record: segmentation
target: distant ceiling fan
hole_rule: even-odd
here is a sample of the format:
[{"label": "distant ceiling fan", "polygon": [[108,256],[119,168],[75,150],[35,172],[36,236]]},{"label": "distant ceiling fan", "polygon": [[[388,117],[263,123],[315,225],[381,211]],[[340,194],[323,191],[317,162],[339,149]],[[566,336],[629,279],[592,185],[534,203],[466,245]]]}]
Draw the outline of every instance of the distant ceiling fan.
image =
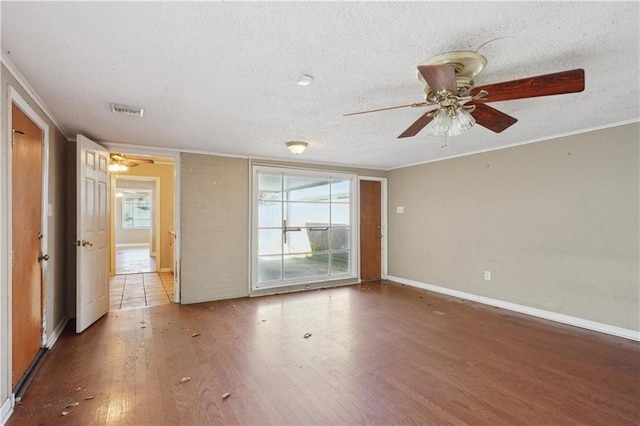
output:
[{"label": "distant ceiling fan", "polygon": [[109,170],[115,172],[123,172],[127,170],[132,167],[138,166],[140,164],[153,164],[155,160],[135,157],[131,157],[127,158],[124,154],[111,153],[110,155],[112,162],[110,166],[109,165]]},{"label": "distant ceiling fan", "polygon": [[487,62],[485,57],[475,52],[465,51],[456,51],[437,55],[418,65],[417,72],[418,78],[427,84],[424,93],[425,101],[416,103],[359,112],[343,114],[347,116],[408,107],[412,108],[433,106],[436,108],[426,112],[397,138],[413,137],[433,121],[429,133],[434,136],[456,136],[465,132],[476,123],[496,133],[500,133],[515,123],[517,119],[495,109],[485,103],[580,92],[584,90],[584,69],[577,69],[477,87],[472,79],[483,69]]}]

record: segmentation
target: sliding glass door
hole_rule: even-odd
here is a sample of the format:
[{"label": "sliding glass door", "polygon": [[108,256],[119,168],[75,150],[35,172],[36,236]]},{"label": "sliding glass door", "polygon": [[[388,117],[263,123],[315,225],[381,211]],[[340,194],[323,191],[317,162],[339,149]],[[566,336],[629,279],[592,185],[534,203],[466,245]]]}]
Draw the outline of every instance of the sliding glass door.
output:
[{"label": "sliding glass door", "polygon": [[353,252],[355,207],[353,200],[356,176],[275,168],[271,167],[254,167],[254,245],[253,289],[257,289],[356,277]]}]

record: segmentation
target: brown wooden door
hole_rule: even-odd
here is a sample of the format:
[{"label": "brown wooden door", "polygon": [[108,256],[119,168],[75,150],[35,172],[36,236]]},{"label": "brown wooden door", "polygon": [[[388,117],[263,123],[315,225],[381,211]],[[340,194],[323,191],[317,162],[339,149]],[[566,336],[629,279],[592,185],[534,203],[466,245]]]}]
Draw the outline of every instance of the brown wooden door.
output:
[{"label": "brown wooden door", "polygon": [[365,281],[381,279],[381,239],[382,235],[381,224],[381,181],[370,181],[362,180],[360,183],[360,246],[361,268],[361,279]]},{"label": "brown wooden door", "polygon": [[42,336],[42,274],[39,260],[42,205],[42,146],[43,134],[41,129],[35,124],[16,106],[12,105],[13,146],[12,151],[12,248],[13,252],[12,285],[12,387],[16,384],[25,373],[41,348]]}]

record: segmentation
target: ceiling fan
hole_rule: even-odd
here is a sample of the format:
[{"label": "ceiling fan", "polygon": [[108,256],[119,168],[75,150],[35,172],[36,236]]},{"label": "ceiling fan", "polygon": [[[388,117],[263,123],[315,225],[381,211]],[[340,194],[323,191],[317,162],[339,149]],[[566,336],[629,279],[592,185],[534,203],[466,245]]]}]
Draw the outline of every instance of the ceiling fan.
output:
[{"label": "ceiling fan", "polygon": [[137,157],[132,157],[128,158],[123,154],[111,153],[110,155],[112,163],[109,167],[110,171],[121,172],[125,171],[132,167],[138,166],[140,164],[153,164],[154,160],[150,159],[146,159]]},{"label": "ceiling fan", "polygon": [[456,136],[465,132],[476,123],[496,133],[500,133],[518,121],[518,120],[486,104],[490,102],[511,100],[580,92],[584,90],[584,69],[577,69],[476,87],[473,79],[483,69],[487,62],[485,57],[475,52],[465,51],[455,51],[437,55],[417,66],[417,78],[427,84],[424,93],[425,101],[409,104],[345,114],[347,116],[401,108],[436,107],[423,114],[397,138],[413,137],[433,121],[429,134],[435,136]]}]

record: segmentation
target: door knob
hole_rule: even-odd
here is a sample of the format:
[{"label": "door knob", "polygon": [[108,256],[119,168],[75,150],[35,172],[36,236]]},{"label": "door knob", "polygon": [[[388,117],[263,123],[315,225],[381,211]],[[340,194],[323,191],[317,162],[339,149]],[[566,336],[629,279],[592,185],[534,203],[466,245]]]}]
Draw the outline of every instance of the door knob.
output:
[{"label": "door knob", "polygon": [[382,238],[382,235],[381,234],[377,234],[376,237],[378,238]]},{"label": "door knob", "polygon": [[49,255],[47,254],[41,254],[38,256],[38,260],[39,262],[44,261],[48,261],[49,259]]},{"label": "door knob", "polygon": [[81,243],[83,247],[88,246],[92,247],[92,243],[88,241],[84,240],[83,239]]}]

